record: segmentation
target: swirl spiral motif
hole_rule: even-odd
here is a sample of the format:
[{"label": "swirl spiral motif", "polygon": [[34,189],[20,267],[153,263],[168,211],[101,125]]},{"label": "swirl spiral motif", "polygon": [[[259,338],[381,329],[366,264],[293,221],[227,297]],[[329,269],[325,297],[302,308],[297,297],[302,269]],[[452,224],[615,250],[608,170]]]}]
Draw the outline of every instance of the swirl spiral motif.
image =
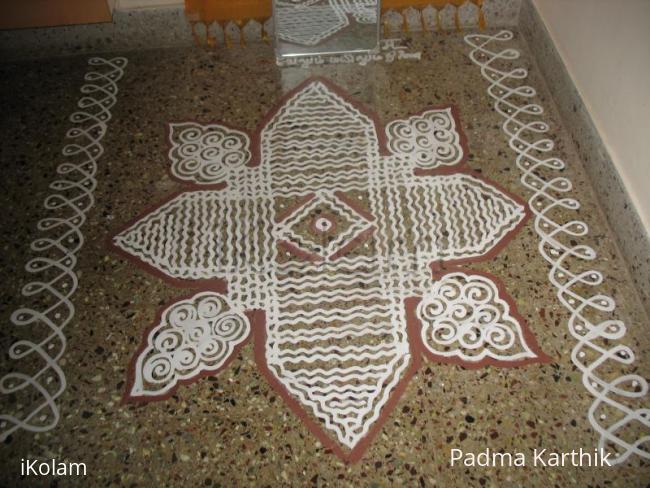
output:
[{"label": "swirl spiral motif", "polygon": [[556,157],[546,155],[554,149],[554,141],[542,135],[549,131],[549,125],[540,119],[544,111],[542,106],[529,100],[536,96],[536,89],[523,83],[529,72],[523,67],[505,67],[521,56],[515,48],[493,48],[495,44],[513,39],[511,31],[502,31],[494,35],[471,34],[464,38],[472,49],[468,57],[481,69],[482,76],[489,82],[488,93],[493,100],[495,109],[504,119],[502,128],[509,140],[509,145],[517,154],[516,163],[522,174],[520,180],[523,186],[532,192],[529,203],[535,217],[535,229],[540,239],[539,252],[550,265],[549,280],[557,289],[558,300],[571,313],[567,329],[576,341],[570,359],[581,372],[583,385],[594,398],[586,416],[600,437],[598,447],[613,454],[611,464],[621,463],[634,454],[650,460],[650,409],[638,404],[647,399],[648,381],[638,374],[612,373],[635,362],[635,354],[629,347],[613,342],[624,338],[627,325],[613,317],[616,305],[612,297],[599,292],[591,293],[589,289],[601,285],[604,279],[603,274],[586,264],[597,259],[597,254],[593,247],[575,241],[588,236],[588,225],[581,220],[564,217],[567,213],[580,209],[580,203],[570,195],[573,186],[570,179],[552,174],[565,169],[567,163]]},{"label": "swirl spiral motif", "polygon": [[[476,176],[462,171],[422,178],[411,169],[416,164],[381,154],[379,135],[385,130],[378,120],[325,79],[309,79],[284,96],[260,126],[253,140],[261,164],[233,171],[226,188],[185,191],[148,212],[113,237],[113,246],[128,254],[137,264],[156,269],[166,278],[191,280],[216,279],[227,281],[226,299],[243,311],[264,310],[264,326],[256,327],[256,359],[267,379],[303,418],[316,418],[309,427],[344,459],[356,459],[389,411],[418,363],[411,355],[409,324],[415,325],[412,308],[405,309],[405,299],[421,297],[431,286],[430,263],[444,261],[462,262],[488,259],[520,229],[528,214],[523,202]],[[127,390],[139,401],[167,398],[176,382],[187,382],[226,364],[214,359],[235,356],[220,349],[233,346],[236,339],[228,340],[228,323],[195,320],[194,308],[185,305],[167,316],[179,318],[183,325],[148,334],[132,361]],[[219,340],[208,340],[207,322],[211,323]]]},{"label": "swirl spiral motif", "polygon": [[430,291],[424,296],[417,309],[417,315],[423,325],[421,332],[422,343],[434,355],[460,359],[467,363],[477,362],[489,358],[500,361],[516,361],[528,358],[536,358],[537,354],[531,350],[523,335],[522,328],[517,319],[510,314],[510,305],[500,297],[497,288],[492,280],[480,275],[469,275],[462,272],[454,272],[446,275],[435,283]]},{"label": "swirl spiral motif", "polygon": [[37,229],[42,235],[32,242],[30,247],[37,255],[26,264],[25,270],[36,277],[22,288],[22,295],[36,305],[19,308],[10,317],[15,326],[29,329],[34,339],[21,338],[10,346],[8,355],[13,360],[20,360],[19,367],[0,378],[0,390],[4,395],[25,396],[29,402],[11,402],[18,410],[0,414],[0,441],[19,429],[37,432],[49,431],[58,423],[60,412],[56,401],[66,388],[66,377],[59,363],[65,352],[67,343],[64,329],[73,319],[76,310],[71,299],[78,286],[78,277],[75,271],[77,255],[84,243],[84,237],[81,230],[89,210],[94,204],[94,192],[96,185],[97,162],[104,152],[101,142],[107,131],[107,125],[111,118],[111,110],[117,100],[118,82],[123,76],[127,60],[122,57],[107,59],[94,57],[87,61],[92,70],[85,74],[85,83],[81,88],[82,95],[77,104],[78,108],[68,119],[76,126],[67,131],[66,138],[73,140],[63,148],[62,154],[68,159],[57,167],[59,178],[49,185],[52,192],[44,201],[47,216],[38,222]]},{"label": "swirl spiral motif", "polygon": [[180,381],[196,377],[205,371],[215,372],[224,366],[237,346],[248,338],[250,331],[249,322],[240,310],[234,310],[222,296],[213,292],[201,292],[189,299],[176,302],[164,311],[159,324],[148,333],[143,350],[137,355],[130,379],[131,385],[130,396],[144,398],[159,397],[173,391]]},{"label": "swirl spiral motif", "polygon": [[169,153],[172,164],[171,169],[173,176],[181,180],[202,184],[214,184],[226,182],[230,170],[243,166],[251,160],[250,139],[246,133],[216,124],[204,125],[193,123],[176,123],[170,125],[170,141],[172,146]]},{"label": "swirl spiral motif", "polygon": [[396,120],[386,125],[386,133],[388,137],[388,148],[398,159],[414,163],[417,168],[432,169],[459,164],[463,158],[463,151],[451,108],[429,110],[419,115],[403,120]]}]

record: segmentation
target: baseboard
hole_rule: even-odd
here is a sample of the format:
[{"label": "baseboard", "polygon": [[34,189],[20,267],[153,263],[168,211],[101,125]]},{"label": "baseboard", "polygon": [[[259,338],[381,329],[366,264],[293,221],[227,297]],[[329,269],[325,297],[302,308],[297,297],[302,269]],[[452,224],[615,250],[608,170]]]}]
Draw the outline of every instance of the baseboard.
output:
[{"label": "baseboard", "polygon": [[646,311],[650,317],[650,237],[636,209],[581,97],[541,17],[531,0],[523,0],[520,12],[519,30],[528,43],[545,80],[554,98],[561,117],[573,141],[597,195],[598,193],[601,206],[630,272]]}]

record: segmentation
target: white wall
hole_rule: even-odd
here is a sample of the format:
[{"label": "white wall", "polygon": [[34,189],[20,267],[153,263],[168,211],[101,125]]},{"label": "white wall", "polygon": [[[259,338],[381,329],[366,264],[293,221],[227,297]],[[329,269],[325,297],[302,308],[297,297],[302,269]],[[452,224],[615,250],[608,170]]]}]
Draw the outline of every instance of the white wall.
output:
[{"label": "white wall", "polygon": [[650,233],[650,0],[533,0],[548,29],[553,40],[602,137],[646,228]]}]

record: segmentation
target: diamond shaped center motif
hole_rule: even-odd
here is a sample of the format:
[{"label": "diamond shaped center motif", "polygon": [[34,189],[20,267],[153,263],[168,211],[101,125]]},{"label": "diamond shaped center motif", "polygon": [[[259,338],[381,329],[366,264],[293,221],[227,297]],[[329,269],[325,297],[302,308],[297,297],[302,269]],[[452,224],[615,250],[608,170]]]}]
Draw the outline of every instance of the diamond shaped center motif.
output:
[{"label": "diamond shaped center motif", "polygon": [[[434,108],[383,126],[377,117],[326,80],[308,80],[288,93],[253,135],[212,125],[196,130],[236,135],[237,141],[233,166],[222,172],[204,171],[190,181],[205,188],[181,191],[113,236],[113,248],[175,285],[198,287],[208,293],[171,304],[161,315],[171,319],[157,324],[179,339],[170,346],[156,343],[155,332],[150,332],[132,363],[129,385],[141,385],[128,393],[136,400],[169,396],[179,384],[226,367],[238,349],[253,335],[257,365],[271,385],[327,447],[346,460],[357,460],[377,433],[424,357],[474,368],[485,365],[516,366],[545,360],[523,320],[494,277],[474,273],[436,275],[439,265],[454,267],[489,258],[505,246],[524,224],[528,211],[519,199],[466,168],[466,144],[453,107]],[[480,330],[482,338],[511,337],[506,347],[496,340],[483,340],[471,350],[461,333],[448,353],[435,332],[446,328],[446,311],[453,307],[454,296],[466,309],[478,312],[454,324],[457,330]],[[146,382],[146,350],[169,365],[161,379]],[[228,353],[194,362],[190,372],[178,358],[203,356],[220,347]],[[462,291],[468,288],[484,290],[487,303],[476,303],[476,295]],[[492,321],[476,321],[483,310],[498,310]],[[171,125],[170,140],[176,141],[184,125]],[[211,139],[206,143],[224,155],[224,146]],[[185,331],[203,330],[201,341]],[[250,329],[240,327],[244,316],[250,323]]]},{"label": "diamond shaped center motif", "polygon": [[354,206],[344,195],[326,192],[309,195],[288,211],[286,215],[276,228],[276,240],[286,255],[291,255],[302,260],[314,261],[334,260],[350,252],[368,238],[375,229],[372,223],[372,217]]}]

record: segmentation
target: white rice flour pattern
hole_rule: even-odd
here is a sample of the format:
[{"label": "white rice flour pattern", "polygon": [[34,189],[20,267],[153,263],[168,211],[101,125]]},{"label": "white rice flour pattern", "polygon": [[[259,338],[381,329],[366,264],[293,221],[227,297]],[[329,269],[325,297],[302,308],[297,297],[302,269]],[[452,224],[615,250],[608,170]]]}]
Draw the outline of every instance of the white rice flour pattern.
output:
[{"label": "white rice flour pattern", "polygon": [[572,242],[589,234],[586,222],[564,216],[565,212],[578,210],[581,204],[571,196],[572,183],[568,178],[554,174],[566,168],[566,162],[547,154],[554,149],[554,142],[544,135],[550,128],[541,118],[544,108],[533,100],[537,91],[524,83],[529,71],[511,64],[521,56],[518,50],[498,44],[510,41],[514,36],[507,30],[494,35],[471,34],[464,38],[472,49],[468,57],[481,68],[481,74],[489,83],[488,94],[494,101],[495,110],[504,118],[502,128],[508,138],[510,147],[517,153],[516,165],[522,171],[521,184],[532,193],[528,201],[535,217],[535,230],[540,237],[539,252],[550,265],[549,280],[557,289],[558,299],[571,314],[568,324],[569,332],[576,341],[571,354],[572,361],[582,373],[583,384],[594,400],[586,415],[599,436],[599,446],[612,454],[613,463],[621,463],[634,454],[650,460],[650,410],[647,406],[648,384],[645,378],[637,374],[619,372],[632,367],[636,355],[629,347],[615,342],[624,338],[627,325],[613,317],[616,304],[610,296],[589,290],[603,283],[604,276],[588,264],[597,259],[597,252],[588,245]]},{"label": "white rice flour pattern", "polygon": [[182,181],[193,182],[197,184],[218,184],[226,181],[228,172],[236,169],[248,163],[251,159],[250,142],[247,135],[240,131],[219,125],[212,125],[204,126],[191,122],[171,124],[169,157],[172,162],[171,172],[173,176]]},{"label": "white rice flour pattern", "polygon": [[491,278],[477,274],[469,275],[463,272],[453,272],[440,277],[426,293],[417,307],[417,315],[423,325],[420,332],[423,345],[432,355],[455,359],[460,358],[463,362],[480,364],[488,360],[520,361],[539,357],[540,352],[532,350],[524,337],[525,332],[518,318],[512,315],[511,306],[500,294],[497,286]]},{"label": "white rice flour pattern", "polygon": [[350,25],[350,15],[354,21],[365,24],[372,24],[377,22],[377,13],[378,7],[377,0],[276,0],[274,8],[276,9],[275,18],[277,23],[276,34],[282,40],[305,46],[314,46],[319,44]]},{"label": "white rice flour pattern", "polygon": [[[258,364],[273,386],[306,422],[322,441],[345,459],[358,458],[417,366],[421,351],[418,338],[409,332],[404,302],[407,297],[423,296],[433,285],[431,264],[464,262],[489,258],[510,240],[524,223],[528,211],[520,201],[483,179],[465,171],[442,175],[415,175],[422,158],[387,152],[393,145],[391,130],[384,131],[377,119],[325,79],[310,79],[286,95],[247,144],[259,140],[259,165],[240,166],[226,173],[226,189],[194,189],[177,194],[114,235],[113,247],[138,264],[168,280],[219,280],[228,284],[224,304],[251,318]],[[506,363],[517,360],[509,355],[526,350],[532,360],[546,360],[530,343],[535,339],[520,334],[511,350],[493,353]],[[443,140],[428,146],[433,152],[426,160],[433,160],[436,146],[452,146],[460,169],[465,152],[458,134],[449,138],[446,131]],[[151,373],[140,365],[149,361],[136,352],[128,398],[141,396],[138,377]],[[445,117],[452,113],[444,108],[425,113]],[[496,341],[485,341],[475,350],[496,347]],[[155,389],[173,390],[175,378]],[[332,435],[346,451],[330,444]],[[172,138],[178,125],[171,124]]]},{"label": "white rice flour pattern", "polygon": [[49,185],[52,192],[43,202],[48,215],[38,222],[37,229],[42,234],[31,243],[31,250],[38,255],[27,263],[24,269],[35,278],[22,288],[22,295],[35,305],[17,309],[10,317],[15,326],[29,329],[34,339],[20,339],[12,344],[8,353],[9,359],[17,361],[15,370],[3,376],[0,382],[0,390],[5,395],[14,395],[19,399],[11,403],[4,402],[3,410],[10,405],[16,410],[0,414],[0,441],[19,429],[37,432],[49,431],[57,425],[60,415],[57,399],[67,387],[65,374],[59,363],[65,352],[67,342],[64,329],[73,319],[76,310],[71,299],[78,286],[78,277],[75,271],[77,256],[84,243],[82,229],[88,211],[94,204],[97,164],[104,151],[101,141],[106,134],[118,91],[117,82],[122,78],[127,60],[121,57],[106,59],[95,57],[88,61],[91,70],[86,73],[77,110],[69,117],[74,126],[65,135],[70,141],[63,149],[63,155],[68,159],[57,167],[60,178]]},{"label": "white rice flour pattern", "polygon": [[177,302],[163,312],[159,324],[149,332],[143,350],[138,353],[134,373],[131,377],[134,382],[130,387],[133,397],[163,398],[180,382],[193,378],[204,372],[215,373],[225,366],[228,360],[232,358],[234,349],[249,337],[250,327],[247,317],[239,310],[232,310],[221,295],[213,292],[202,292],[189,299]]},{"label": "white rice flour pattern", "polygon": [[417,167],[428,170],[458,165],[463,157],[463,152],[451,107],[441,110],[429,110],[419,115],[413,116],[406,120],[395,121],[388,124],[386,129],[388,134],[389,146],[390,151],[398,157],[407,160],[415,160]]}]

